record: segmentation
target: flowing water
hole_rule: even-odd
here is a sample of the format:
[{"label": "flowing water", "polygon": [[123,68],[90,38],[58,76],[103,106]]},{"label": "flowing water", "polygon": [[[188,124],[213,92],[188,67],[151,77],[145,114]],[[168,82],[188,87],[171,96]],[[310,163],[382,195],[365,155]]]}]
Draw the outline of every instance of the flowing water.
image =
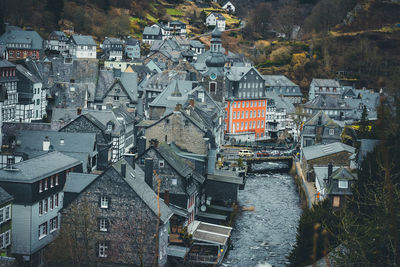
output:
[{"label": "flowing water", "polygon": [[[291,250],[296,238],[296,230],[301,212],[298,194],[292,177],[286,173],[250,174],[247,178],[245,189],[239,192],[239,206],[254,206],[255,211],[244,211],[239,214],[235,223],[231,238],[233,246],[224,261],[222,266],[243,266],[247,267],[256,266],[285,266],[288,262],[286,258]],[[270,163],[269,168],[280,168],[279,163]]]}]

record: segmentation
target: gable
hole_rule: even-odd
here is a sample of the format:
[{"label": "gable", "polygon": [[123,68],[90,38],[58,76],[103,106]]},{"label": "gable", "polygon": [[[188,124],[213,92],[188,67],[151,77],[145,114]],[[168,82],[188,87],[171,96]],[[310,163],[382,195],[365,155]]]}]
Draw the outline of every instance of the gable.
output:
[{"label": "gable", "polygon": [[92,133],[96,133],[99,143],[108,143],[107,139],[104,135],[103,130],[102,128],[91,121],[86,117],[86,116],[82,115],[70,122],[59,130],[61,132],[75,132]]}]

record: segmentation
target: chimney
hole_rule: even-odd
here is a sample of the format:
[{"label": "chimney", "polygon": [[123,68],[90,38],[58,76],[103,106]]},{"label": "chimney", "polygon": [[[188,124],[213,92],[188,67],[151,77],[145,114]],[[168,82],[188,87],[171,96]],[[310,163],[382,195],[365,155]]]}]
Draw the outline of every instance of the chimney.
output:
[{"label": "chimney", "polygon": [[190,106],[194,108],[195,107],[195,103],[194,98],[190,98],[189,101]]},{"label": "chimney", "polygon": [[121,176],[124,178],[126,178],[126,163],[122,163],[121,166]]},{"label": "chimney", "polygon": [[127,162],[132,168],[134,171],[135,167],[135,158],[136,154],[126,154],[125,153],[124,158]]},{"label": "chimney", "polygon": [[330,163],[328,165],[328,184],[331,184],[333,169],[333,165],[334,164]]},{"label": "chimney", "polygon": [[153,159],[151,158],[146,158],[145,161],[145,181],[149,186],[152,190],[153,188]]},{"label": "chimney", "polygon": [[168,207],[169,205],[169,191],[167,190],[165,190],[164,195],[164,202]]},{"label": "chimney", "polygon": [[151,138],[150,143],[154,148],[158,148],[159,142],[157,139],[152,139]]},{"label": "chimney", "polygon": [[77,108],[77,113],[78,117],[80,114],[81,116],[82,110],[81,108]]},{"label": "chimney", "polygon": [[137,143],[138,149],[138,154],[141,155],[146,149],[146,137],[144,136],[142,136],[138,138],[138,145]]},{"label": "chimney", "polygon": [[50,140],[48,136],[46,136],[43,141],[43,151],[49,151],[50,145]]}]

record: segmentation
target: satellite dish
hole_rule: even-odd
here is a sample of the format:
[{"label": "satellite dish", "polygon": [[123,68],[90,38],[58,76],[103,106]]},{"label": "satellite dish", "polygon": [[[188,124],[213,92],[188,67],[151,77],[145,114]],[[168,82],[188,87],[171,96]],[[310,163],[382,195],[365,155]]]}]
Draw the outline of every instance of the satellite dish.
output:
[{"label": "satellite dish", "polygon": [[200,210],[203,212],[207,211],[206,210],[206,205],[201,205]]}]

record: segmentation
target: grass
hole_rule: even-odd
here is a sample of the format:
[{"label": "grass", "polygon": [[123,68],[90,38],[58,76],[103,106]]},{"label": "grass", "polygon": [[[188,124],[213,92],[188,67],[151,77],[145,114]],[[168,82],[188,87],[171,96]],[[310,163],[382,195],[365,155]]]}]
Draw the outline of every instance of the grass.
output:
[{"label": "grass", "polygon": [[225,18],[226,20],[226,24],[227,26],[240,23],[240,20],[235,17],[234,17],[229,14],[222,14]]},{"label": "grass", "polygon": [[145,17],[150,21],[154,23],[158,23],[158,19],[152,16],[152,15],[148,13],[147,12]]},{"label": "grass", "polygon": [[173,8],[167,8],[166,11],[168,15],[175,16],[183,16],[184,14],[185,13],[181,11]]}]

